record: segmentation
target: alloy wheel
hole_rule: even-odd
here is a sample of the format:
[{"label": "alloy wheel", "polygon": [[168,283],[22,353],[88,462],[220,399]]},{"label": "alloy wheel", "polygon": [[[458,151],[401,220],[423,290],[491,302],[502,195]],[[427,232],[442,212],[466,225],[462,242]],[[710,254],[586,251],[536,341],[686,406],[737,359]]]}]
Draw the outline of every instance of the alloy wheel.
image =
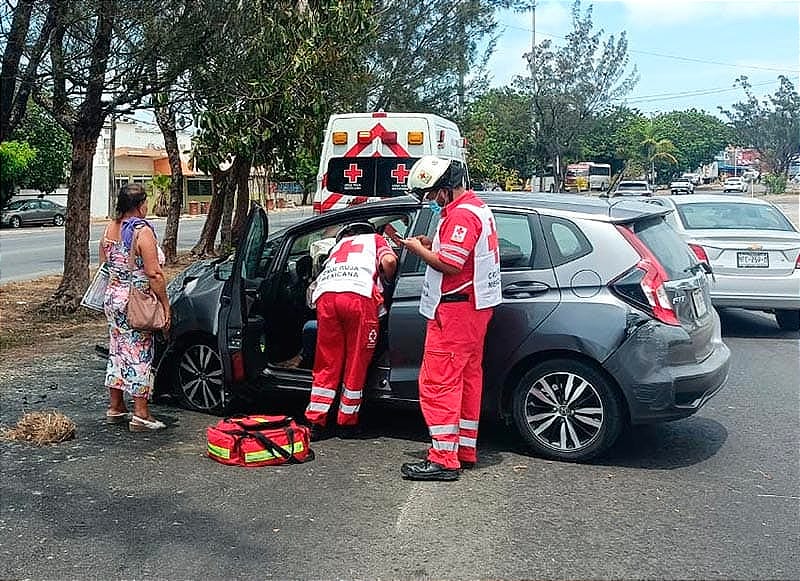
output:
[{"label": "alloy wheel", "polygon": [[56,226],[63,226],[65,221],[64,217],[60,215],[56,215],[53,219],[53,224]]},{"label": "alloy wheel", "polygon": [[604,408],[602,399],[597,389],[591,382],[577,374],[569,372],[554,372],[541,377],[531,385],[526,395],[524,404],[525,418],[535,439],[546,448],[559,452],[574,452],[585,448],[593,443],[602,429],[604,418]]},{"label": "alloy wheel", "polygon": [[203,411],[218,411],[225,407],[225,400],[224,377],[221,360],[217,352],[208,345],[200,343],[188,346],[183,352],[177,366],[177,376],[180,392],[184,400],[191,408]]}]

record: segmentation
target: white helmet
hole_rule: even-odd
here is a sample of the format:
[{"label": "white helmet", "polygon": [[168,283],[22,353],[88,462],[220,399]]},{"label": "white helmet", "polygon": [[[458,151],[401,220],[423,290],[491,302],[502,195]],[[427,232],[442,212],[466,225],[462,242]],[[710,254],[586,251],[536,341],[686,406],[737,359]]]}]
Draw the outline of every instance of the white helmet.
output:
[{"label": "white helmet", "polygon": [[465,171],[463,165],[459,162],[430,155],[422,156],[412,167],[408,179],[408,188],[412,194],[419,196],[436,189],[444,188],[451,189],[463,184]]}]

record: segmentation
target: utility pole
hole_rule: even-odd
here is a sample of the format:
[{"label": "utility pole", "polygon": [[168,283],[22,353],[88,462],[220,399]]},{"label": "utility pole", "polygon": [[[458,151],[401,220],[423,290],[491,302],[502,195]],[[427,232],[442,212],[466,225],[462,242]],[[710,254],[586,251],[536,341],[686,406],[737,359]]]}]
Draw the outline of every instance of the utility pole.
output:
[{"label": "utility pole", "polygon": [[115,145],[116,123],[116,117],[113,111],[110,115],[110,137],[109,141],[108,180],[108,217],[113,218],[115,214]]}]

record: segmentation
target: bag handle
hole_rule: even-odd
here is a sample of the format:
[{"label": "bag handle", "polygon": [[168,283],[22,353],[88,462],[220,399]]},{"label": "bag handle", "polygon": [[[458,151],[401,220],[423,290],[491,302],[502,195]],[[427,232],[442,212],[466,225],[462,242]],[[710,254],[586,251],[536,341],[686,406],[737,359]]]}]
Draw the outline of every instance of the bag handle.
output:
[{"label": "bag handle", "polygon": [[[239,417],[233,417],[225,418],[224,421],[233,423],[248,431],[256,431],[266,429],[281,428],[290,426],[293,418],[289,416],[284,416],[282,420],[268,421],[263,421],[254,419],[250,419],[250,416],[241,416]],[[247,420],[249,420],[254,423],[247,423]]]}]

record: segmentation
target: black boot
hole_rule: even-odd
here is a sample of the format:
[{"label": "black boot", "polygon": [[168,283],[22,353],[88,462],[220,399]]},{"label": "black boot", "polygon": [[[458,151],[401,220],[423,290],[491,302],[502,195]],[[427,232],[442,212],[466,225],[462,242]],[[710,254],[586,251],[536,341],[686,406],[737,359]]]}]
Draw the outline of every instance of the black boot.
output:
[{"label": "black boot", "polygon": [[424,480],[447,481],[457,480],[459,477],[459,471],[454,469],[448,469],[437,463],[426,460],[425,461],[414,463],[404,463],[401,468],[401,473],[403,477],[411,480]]},{"label": "black boot", "polygon": [[346,426],[337,426],[337,434],[339,438],[344,439],[362,439],[365,437],[363,428],[359,425],[348,425]]}]

